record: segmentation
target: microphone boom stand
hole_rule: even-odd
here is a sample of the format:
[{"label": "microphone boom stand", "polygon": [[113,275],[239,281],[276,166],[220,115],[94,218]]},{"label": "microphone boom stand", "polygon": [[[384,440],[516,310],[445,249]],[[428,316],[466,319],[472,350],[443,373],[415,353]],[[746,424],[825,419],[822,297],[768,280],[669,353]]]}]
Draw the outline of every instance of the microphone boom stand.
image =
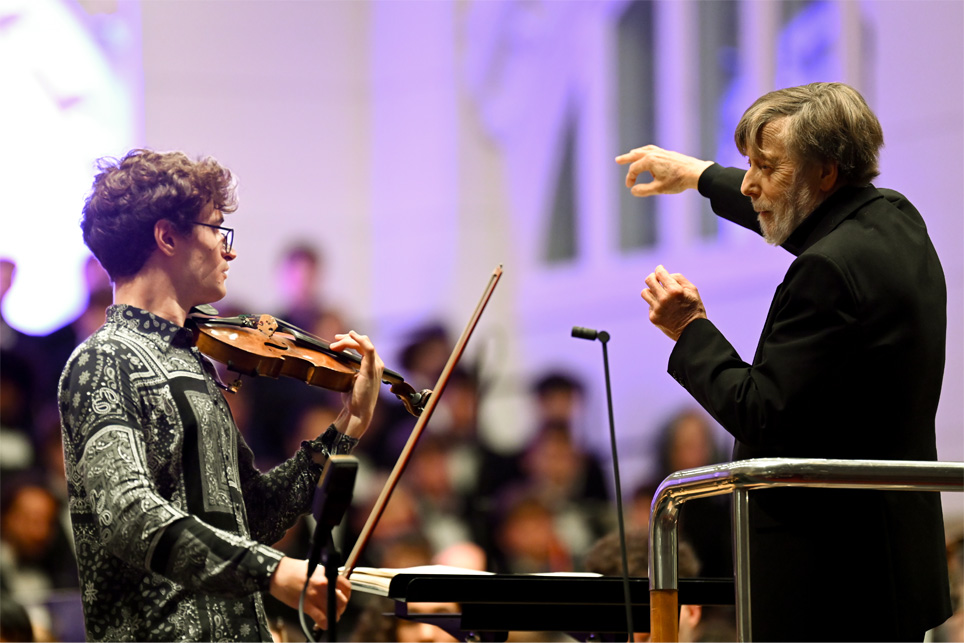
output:
[{"label": "microphone boom stand", "polygon": [[578,338],[592,340],[598,339],[602,345],[610,432],[618,523],[623,573],[623,581],[627,628],[629,640],[632,640],[634,630],[630,592],[627,553],[624,524],[621,486],[619,473],[615,430],[607,346],[610,336],[607,331],[599,331],[577,326],[572,328],[572,336]]}]

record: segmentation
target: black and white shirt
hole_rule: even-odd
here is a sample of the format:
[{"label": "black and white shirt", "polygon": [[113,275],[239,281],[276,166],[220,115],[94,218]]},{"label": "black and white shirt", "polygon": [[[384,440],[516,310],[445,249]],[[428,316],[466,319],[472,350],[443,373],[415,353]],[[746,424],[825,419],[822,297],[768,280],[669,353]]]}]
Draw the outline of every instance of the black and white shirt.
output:
[{"label": "black and white shirt", "polygon": [[313,461],[308,443],[293,457],[264,475],[255,468],[253,454],[240,435],[208,363],[194,346],[191,331],[132,306],[111,306],[104,326],[73,352],[61,378],[59,394],[71,517],[75,539],[88,640],[180,641],[271,640],[261,598],[282,555],[267,545],[277,541],[299,516],[308,512],[321,467]]}]

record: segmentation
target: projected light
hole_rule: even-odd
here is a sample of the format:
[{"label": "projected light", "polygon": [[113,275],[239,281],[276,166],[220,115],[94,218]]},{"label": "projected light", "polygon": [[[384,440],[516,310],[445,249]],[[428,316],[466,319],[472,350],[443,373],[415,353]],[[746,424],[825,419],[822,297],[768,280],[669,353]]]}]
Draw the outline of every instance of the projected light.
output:
[{"label": "projected light", "polygon": [[86,304],[87,291],[82,269],[89,254],[83,244],[79,227],[81,208],[94,174],[94,159],[107,155],[120,155],[133,144],[138,126],[134,112],[140,81],[140,38],[135,3],[99,3],[108,10],[124,7],[123,11],[91,15],[79,3],[66,0],[25,0],[0,4],[0,92],[0,140],[4,141],[0,162],[0,180],[5,185],[0,192],[0,256],[11,258],[18,264],[15,282],[3,303],[4,318],[14,327],[32,334],[46,333],[74,318]]}]

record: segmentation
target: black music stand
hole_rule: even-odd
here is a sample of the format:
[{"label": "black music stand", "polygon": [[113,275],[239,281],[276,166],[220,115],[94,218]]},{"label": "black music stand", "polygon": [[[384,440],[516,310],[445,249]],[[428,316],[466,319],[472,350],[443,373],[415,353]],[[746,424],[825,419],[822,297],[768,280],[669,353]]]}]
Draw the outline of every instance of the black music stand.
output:
[{"label": "black music stand", "polygon": [[[397,617],[436,625],[461,641],[506,641],[509,631],[548,631],[565,632],[577,640],[590,641],[627,641],[624,586],[622,577],[593,577],[577,575],[518,575],[506,574],[476,575],[399,573],[391,580],[387,597],[395,600]],[[679,580],[679,604],[710,605],[733,605],[735,601],[733,578],[691,578]],[[631,600],[635,628],[640,631],[649,631],[649,578],[629,578]],[[449,614],[426,614],[408,613],[408,602],[454,602],[460,605],[461,612]],[[355,591],[369,591],[358,586]]]}]

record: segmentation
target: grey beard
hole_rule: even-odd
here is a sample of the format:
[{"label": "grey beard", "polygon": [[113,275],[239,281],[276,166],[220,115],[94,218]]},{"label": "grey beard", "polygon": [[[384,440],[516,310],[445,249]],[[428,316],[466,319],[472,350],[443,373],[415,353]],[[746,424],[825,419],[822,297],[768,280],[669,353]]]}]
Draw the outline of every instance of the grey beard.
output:
[{"label": "grey beard", "polygon": [[758,214],[758,220],[765,240],[770,244],[776,246],[782,245],[797,228],[819,205],[819,201],[806,184],[796,176],[782,212],[771,210],[771,224],[767,225]]}]

